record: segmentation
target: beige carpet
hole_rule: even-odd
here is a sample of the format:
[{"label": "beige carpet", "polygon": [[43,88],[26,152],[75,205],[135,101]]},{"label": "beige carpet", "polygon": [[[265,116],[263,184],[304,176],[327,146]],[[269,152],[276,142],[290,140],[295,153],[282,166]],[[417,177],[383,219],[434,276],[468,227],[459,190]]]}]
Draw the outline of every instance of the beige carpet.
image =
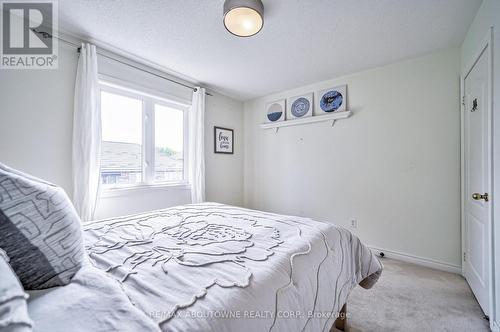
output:
[{"label": "beige carpet", "polygon": [[489,331],[489,324],[466,282],[461,276],[390,259],[383,259],[384,270],[379,281],[372,289],[368,290],[358,287],[352,292],[348,302],[348,331],[354,332],[391,331],[478,331]]}]

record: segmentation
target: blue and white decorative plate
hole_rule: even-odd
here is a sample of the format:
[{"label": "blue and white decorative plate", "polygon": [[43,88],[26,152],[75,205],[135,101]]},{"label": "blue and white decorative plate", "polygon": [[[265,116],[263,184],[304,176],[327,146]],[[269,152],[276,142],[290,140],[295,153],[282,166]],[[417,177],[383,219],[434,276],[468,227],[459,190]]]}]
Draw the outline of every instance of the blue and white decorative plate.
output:
[{"label": "blue and white decorative plate", "polygon": [[320,106],[323,111],[328,112],[333,112],[339,109],[343,102],[343,97],[341,93],[335,90],[331,91],[329,91],[326,93],[321,97]]},{"label": "blue and white decorative plate", "polygon": [[268,122],[272,122],[283,121],[285,117],[284,115],[285,109],[285,100],[281,100],[279,101],[273,102],[267,105],[266,109],[267,115],[267,120]]},{"label": "blue and white decorative plate", "polygon": [[313,93],[304,94],[299,96],[288,98],[287,119],[292,119],[301,118],[305,117],[312,116],[313,102]]},{"label": "blue and white decorative plate", "polygon": [[318,108],[324,112],[328,113],[346,111],[346,85],[324,90],[318,93]]},{"label": "blue and white decorative plate", "polygon": [[310,109],[311,104],[310,103],[306,98],[301,97],[296,100],[293,103],[291,107],[291,113],[296,117],[301,117],[308,113]]}]

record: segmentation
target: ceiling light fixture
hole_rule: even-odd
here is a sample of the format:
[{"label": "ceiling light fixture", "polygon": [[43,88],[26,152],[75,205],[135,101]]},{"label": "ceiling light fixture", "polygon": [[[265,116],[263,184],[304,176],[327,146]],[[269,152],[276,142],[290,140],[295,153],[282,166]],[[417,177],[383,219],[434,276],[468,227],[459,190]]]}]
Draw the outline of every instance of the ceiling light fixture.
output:
[{"label": "ceiling light fixture", "polygon": [[264,11],[264,7],[261,0],[225,0],[224,7],[224,25],[229,32],[240,37],[249,37],[255,35],[262,29],[264,21],[263,17]]}]

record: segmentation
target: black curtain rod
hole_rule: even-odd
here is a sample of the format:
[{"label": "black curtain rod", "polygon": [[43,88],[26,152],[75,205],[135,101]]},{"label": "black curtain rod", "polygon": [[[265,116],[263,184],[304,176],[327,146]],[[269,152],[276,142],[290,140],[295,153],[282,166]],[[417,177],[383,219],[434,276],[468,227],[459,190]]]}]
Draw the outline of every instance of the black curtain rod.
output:
[{"label": "black curtain rod", "polygon": [[[120,63],[133,68],[147,73],[154,76],[158,77],[187,88],[191,89],[196,92],[198,88],[183,83],[162,75],[156,73],[134,65],[130,63],[123,61],[111,56],[104,54],[100,52],[96,52],[101,56]],[[78,53],[80,53],[81,47],[75,43],[71,42],[59,37],[55,37],[48,33],[43,31],[39,31],[35,29],[30,29],[35,33],[42,36],[44,39],[49,38],[56,38],[60,41],[76,48]],[[209,96],[214,96],[207,92],[205,94]]]}]

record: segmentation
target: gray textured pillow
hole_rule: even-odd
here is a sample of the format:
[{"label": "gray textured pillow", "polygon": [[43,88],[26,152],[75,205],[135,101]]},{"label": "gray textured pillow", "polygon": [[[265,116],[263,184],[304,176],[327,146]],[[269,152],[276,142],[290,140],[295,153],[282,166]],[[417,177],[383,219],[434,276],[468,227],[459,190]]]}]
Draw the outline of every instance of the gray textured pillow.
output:
[{"label": "gray textured pillow", "polygon": [[18,279],[8,263],[9,259],[3,250],[0,248],[0,331],[21,332],[27,332],[32,331],[32,322],[28,315],[27,302],[26,303],[27,296]]},{"label": "gray textured pillow", "polygon": [[26,290],[42,289],[67,284],[82,265],[84,257],[83,241],[80,220],[73,206],[64,191],[59,187],[12,169],[0,163],[0,247],[4,249],[10,258],[10,264]]}]

